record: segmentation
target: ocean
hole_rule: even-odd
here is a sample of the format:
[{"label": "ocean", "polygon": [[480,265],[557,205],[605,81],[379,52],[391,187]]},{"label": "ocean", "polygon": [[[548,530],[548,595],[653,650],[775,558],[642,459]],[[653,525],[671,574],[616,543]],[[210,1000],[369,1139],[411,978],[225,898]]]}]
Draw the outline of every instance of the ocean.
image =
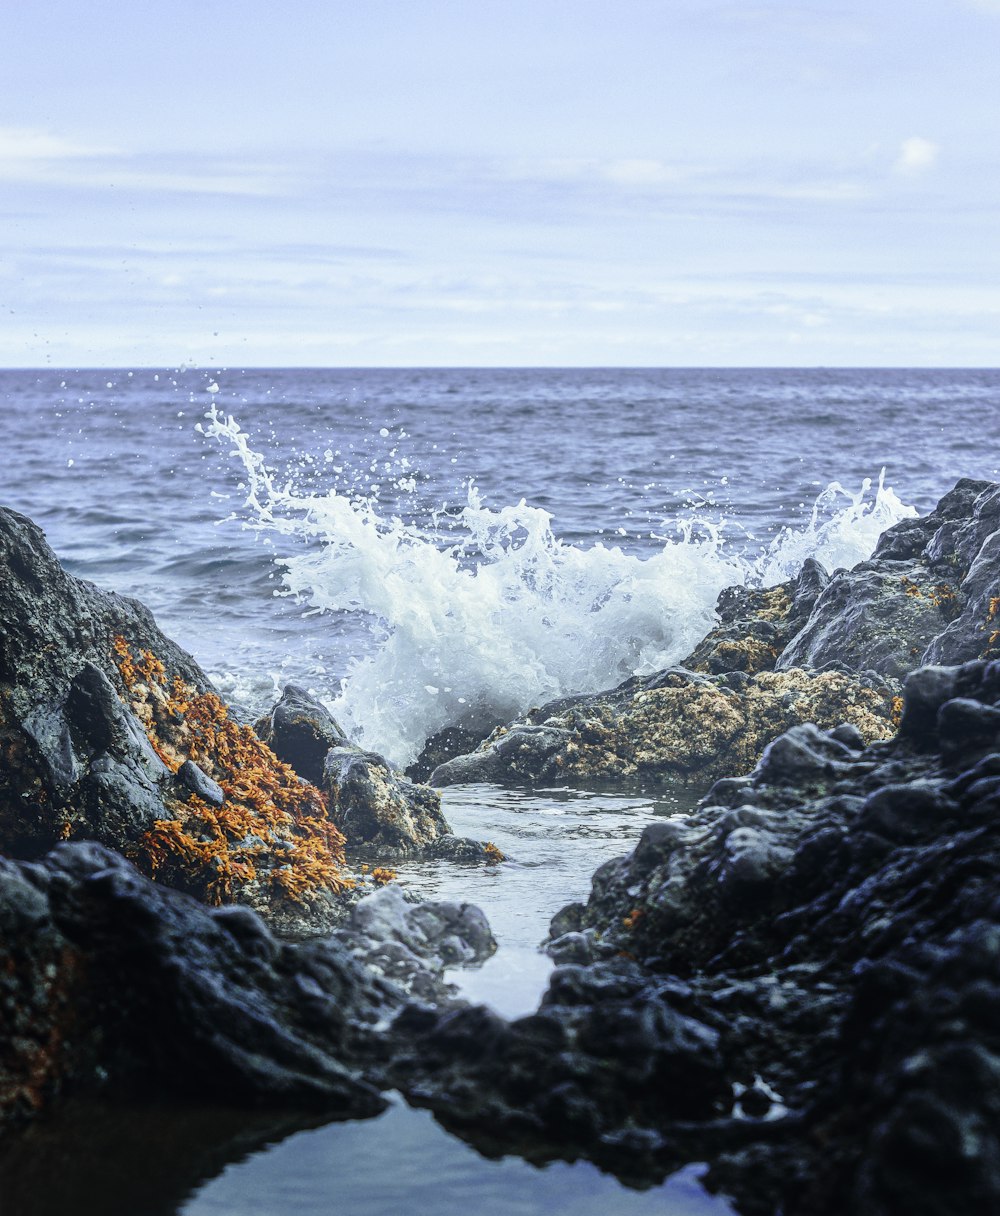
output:
[{"label": "ocean", "polygon": [[[960,476],[1000,479],[1000,453],[992,443],[1000,410],[1000,372],[984,370],[786,370],[608,369],[232,370],[0,370],[3,417],[0,502],[34,518],[71,572],[146,601],[165,630],[192,653],[247,719],[267,708],[288,680],[312,688],[358,741],[405,765],[428,735],[448,723],[484,726],[561,694],[596,690],[680,660],[710,626],[717,592],[735,582],[776,583],[812,554],[832,569],[865,559],[883,528],[933,504]],[[458,1210],[455,1194],[474,1194],[485,1210],[585,1212],[584,1195],[605,1213],[709,1213],[729,1209],[698,1189],[691,1170],[655,1192],[631,1193],[584,1164],[537,1171],[521,1162],[486,1163],[419,1114],[397,1105],[385,1120],[305,1132],[225,1173],[175,1209],[189,1215],[321,1211],[336,1171],[338,1198],[362,1216],[396,1210],[405,1194],[423,1196],[413,1209],[436,1215]],[[519,791],[460,786],[446,792],[445,809],[457,832],[494,839],[513,860],[487,875],[426,863],[400,867],[403,880],[426,894],[473,899],[487,910],[502,948],[483,970],[454,977],[467,994],[512,1015],[533,1009],[549,967],[536,948],[553,912],[584,894],[596,864],[630,847],[649,818],[684,809],[693,792]],[[385,1156],[389,1139],[408,1146],[394,1176],[400,1195],[343,1180],[346,1159]]]}]

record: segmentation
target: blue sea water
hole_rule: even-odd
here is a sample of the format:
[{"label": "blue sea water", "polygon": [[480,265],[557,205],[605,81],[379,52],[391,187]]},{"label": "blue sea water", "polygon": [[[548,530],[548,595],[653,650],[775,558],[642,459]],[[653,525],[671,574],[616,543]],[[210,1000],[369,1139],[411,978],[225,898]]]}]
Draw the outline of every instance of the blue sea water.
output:
[{"label": "blue sea water", "polygon": [[[760,554],[783,528],[807,529],[815,499],[832,482],[855,494],[882,470],[901,501],[924,511],[960,476],[996,477],[1000,457],[989,441],[1000,410],[1000,373],[994,371],[746,370],[196,370],[0,371],[3,428],[0,501],[37,519],[70,570],[147,601],[163,624],[252,714],[273,696],[275,686],[294,677],[335,701],[355,731],[405,761],[423,733],[458,717],[509,715],[519,703],[597,685],[677,653],[709,619],[719,585],[744,577],[737,561]],[[210,406],[236,418],[251,447],[299,501],[327,496],[325,529],[300,526],[307,511],[284,499],[276,505],[280,527],[247,530],[260,514],[244,507],[246,470],[229,443],[196,431]],[[490,567],[474,591],[433,564],[431,548],[462,545],[458,565]],[[462,604],[463,621],[420,626],[414,615],[448,597]],[[558,553],[522,545],[541,531],[540,519],[516,514],[520,501],[549,515]],[[374,670],[355,674],[356,691],[344,701],[341,682],[355,663],[377,650],[389,632],[396,636]],[[484,632],[505,639],[495,670],[467,644]],[[281,554],[300,561],[295,596],[282,596]],[[590,611],[616,590],[632,597],[633,613]],[[363,510],[375,515],[374,529],[342,541]],[[472,482],[489,516],[463,517]],[[785,555],[792,566],[819,543],[807,535]],[[376,688],[397,702],[367,722]],[[827,561],[858,559],[871,538],[859,537],[860,547],[826,555]],[[593,659],[587,670],[559,651],[559,641]],[[510,688],[504,665],[538,677]],[[619,633],[627,640],[617,652],[602,653],[601,641]],[[436,708],[419,694],[426,685],[442,690]],[[825,516],[845,506],[847,496],[834,494]],[[509,607],[500,622],[486,593]],[[687,546],[663,551],[687,527]],[[331,518],[330,502],[354,513]],[[611,550],[634,562],[607,560]]]},{"label": "blue sea water", "polygon": [[[932,370],[172,370],[0,371],[0,502],[34,517],[71,571],[142,599],[248,716],[267,706],[287,679],[305,683],[328,702],[358,739],[406,763],[429,733],[448,722],[483,723],[559,694],[608,686],[628,674],[678,660],[709,625],[717,592],[733,581],[776,581],[812,553],[832,567],[866,557],[881,529],[914,509],[924,512],[960,477],[1000,478],[1000,454],[992,443],[1000,413],[1000,372]],[[628,848],[648,818],[677,810],[689,795],[668,792],[656,800],[596,792],[536,791],[529,796],[471,786],[448,794],[446,810],[457,830],[496,838],[515,860],[470,893],[468,871],[412,866],[403,877],[421,892],[472,897],[486,908],[503,947],[492,964],[460,979],[469,994],[514,1014],[532,1006],[547,968],[534,949],[555,909],[584,892],[597,863]],[[273,1210],[307,1213],[323,1206],[323,1154],[383,1151],[375,1123],[310,1133],[227,1173],[184,1208],[188,1216]],[[458,1210],[432,1198],[434,1169],[496,1199],[489,1211],[551,1211],[551,1178],[515,1162],[498,1171],[446,1137],[427,1118],[396,1109],[390,1118],[413,1139],[409,1183],[425,1196],[427,1213]],[[655,1194],[663,1212],[720,1211],[685,1182]],[[615,1214],[653,1210],[649,1200],[603,1180],[602,1208]],[[581,1197],[597,1186],[588,1167],[562,1167],[556,1191]],[[395,1199],[363,1201],[359,1181],[355,1211],[389,1211]],[[291,1183],[307,1160],[310,1181]]]}]

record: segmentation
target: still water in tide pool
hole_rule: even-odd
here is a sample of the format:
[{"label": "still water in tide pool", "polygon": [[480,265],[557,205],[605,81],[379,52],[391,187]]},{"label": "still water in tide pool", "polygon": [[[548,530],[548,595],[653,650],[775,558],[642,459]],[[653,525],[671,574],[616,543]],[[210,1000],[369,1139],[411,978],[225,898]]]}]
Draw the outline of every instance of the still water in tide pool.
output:
[{"label": "still water in tide pool", "polygon": [[[304,1131],[242,1164],[230,1166],[182,1208],[184,1216],[268,1216],[278,1212],[320,1216],[336,1208],[361,1216],[384,1216],[404,1210],[426,1216],[466,1216],[471,1210],[498,1216],[718,1216],[732,1211],[724,1198],[708,1195],[697,1181],[701,1168],[691,1165],[660,1186],[644,1191],[628,1189],[589,1163],[553,1163],[541,1170],[515,1157],[491,1162],[439,1128],[428,1112],[411,1110],[399,1100],[378,1120]],[[511,1018],[534,1011],[552,965],[538,949],[552,915],[570,899],[586,899],[591,871],[604,860],[630,850],[643,827],[654,818],[685,813],[696,800],[695,792],[682,786],[658,790],[656,796],[552,789],[529,792],[468,784],[444,790],[443,808],[456,833],[493,839],[510,860],[498,867],[413,862],[397,867],[405,885],[429,898],[475,901],[486,913],[501,946],[482,968],[451,971],[449,978],[469,1000],[486,1003]]]},{"label": "still water in tide pool", "polygon": [[333,1212],[349,1212],[353,1216],[393,1216],[397,1213],[431,1216],[651,1216],[720,1216],[733,1210],[722,1198],[709,1196],[699,1184],[697,1165],[682,1170],[663,1186],[644,1191],[628,1190],[588,1163],[553,1163],[541,1170],[513,1157],[491,1162],[436,1127],[429,1113],[394,1105],[383,1117],[368,1123],[341,1124],[298,1134],[261,1157],[228,1169],[182,1209],[184,1216],[276,1216],[283,1212],[301,1216],[327,1216]]}]

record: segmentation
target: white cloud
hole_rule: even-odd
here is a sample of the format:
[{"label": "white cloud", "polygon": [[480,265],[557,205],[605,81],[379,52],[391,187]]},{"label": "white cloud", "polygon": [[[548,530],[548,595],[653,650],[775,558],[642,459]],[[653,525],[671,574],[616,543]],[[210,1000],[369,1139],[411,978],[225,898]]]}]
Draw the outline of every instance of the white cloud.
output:
[{"label": "white cloud", "polygon": [[902,143],[894,167],[898,173],[914,174],[923,172],[931,168],[937,162],[941,147],[924,137],[915,136],[905,139]]},{"label": "white cloud", "polygon": [[116,150],[112,148],[76,143],[44,131],[21,128],[0,127],[0,162],[34,162],[116,155]]},{"label": "white cloud", "polygon": [[201,157],[175,169],[151,169],[150,158],[139,157],[114,147],[78,142],[41,130],[24,128],[0,127],[0,181],[36,183],[44,186],[95,189],[115,188],[135,191],[240,195],[263,195],[275,192],[276,184],[267,166],[246,164],[228,165],[207,164]]},{"label": "white cloud", "polygon": [[613,160],[602,165],[601,172],[606,179],[619,184],[631,186],[648,186],[675,182],[684,177],[682,173],[658,160],[652,159],[633,158]]}]

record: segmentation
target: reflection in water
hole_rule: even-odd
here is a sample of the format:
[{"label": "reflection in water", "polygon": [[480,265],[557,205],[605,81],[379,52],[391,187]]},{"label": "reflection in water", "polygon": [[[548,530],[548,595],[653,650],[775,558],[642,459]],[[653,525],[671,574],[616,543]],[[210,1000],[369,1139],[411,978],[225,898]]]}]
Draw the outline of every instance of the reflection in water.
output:
[{"label": "reflection in water", "polygon": [[272,1151],[224,1173],[183,1208],[183,1216],[327,1216],[337,1210],[356,1216],[396,1216],[399,1212],[421,1216],[468,1216],[469,1212],[492,1216],[691,1216],[722,1216],[733,1211],[725,1201],[708,1196],[697,1183],[698,1167],[687,1168],[662,1187],[643,1192],[627,1190],[586,1161],[575,1164],[555,1163],[541,1170],[515,1157],[492,1162],[443,1132],[428,1113],[397,1105],[376,1120],[361,1124],[340,1124],[294,1136]]},{"label": "reflection in water", "polygon": [[182,1106],[113,1106],[92,1102],[68,1102],[53,1117],[34,1123],[20,1132],[6,1135],[0,1149],[0,1211],[5,1216],[174,1216],[198,1187],[226,1167],[302,1129],[316,1127],[320,1120],[312,1115]]},{"label": "reflection in water", "polygon": [[551,917],[568,902],[587,899],[592,873],[605,860],[632,851],[644,827],[654,819],[690,811],[703,791],[676,784],[658,788],[655,793],[626,794],[565,787],[531,790],[477,784],[446,787],[441,805],[456,834],[493,840],[509,858],[509,862],[498,867],[410,861],[398,867],[402,882],[428,899],[470,900],[485,911],[499,944],[498,952],[480,968],[453,972],[449,977],[469,1000],[488,1004],[508,1018],[535,1011],[552,965],[537,947],[546,938]]}]

